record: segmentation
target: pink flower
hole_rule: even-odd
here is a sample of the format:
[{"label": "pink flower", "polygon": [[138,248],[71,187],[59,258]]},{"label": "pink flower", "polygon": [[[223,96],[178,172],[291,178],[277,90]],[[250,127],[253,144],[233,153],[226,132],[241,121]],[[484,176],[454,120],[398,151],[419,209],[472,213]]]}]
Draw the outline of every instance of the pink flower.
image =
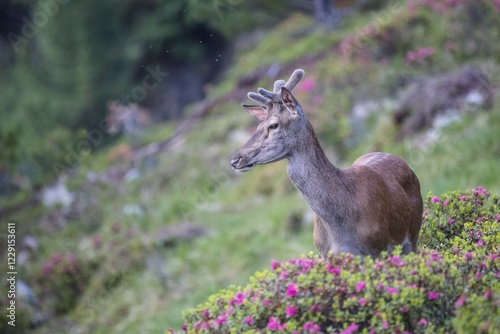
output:
[{"label": "pink flower", "polygon": [[448,224],[449,224],[451,225],[455,223],[455,220],[451,217],[450,216],[447,220]]},{"label": "pink flower", "polygon": [[309,312],[313,313],[317,313],[321,311],[321,309],[319,305],[318,304],[314,304],[310,307]]},{"label": "pink flower", "polygon": [[498,222],[500,222],[500,214],[496,214],[495,216],[495,220]]},{"label": "pink flower", "polygon": [[485,244],[483,240],[481,240],[483,239],[479,240],[476,242],[476,246],[484,246]]},{"label": "pink flower", "polygon": [[301,268],[300,273],[308,273],[311,269],[312,267],[315,263],[315,261],[307,258],[301,258],[300,260],[299,258],[298,265],[303,268]]},{"label": "pink flower", "polygon": [[237,292],[234,298],[235,302],[237,305],[241,305],[244,301],[246,297],[246,294],[241,292]]},{"label": "pink flower", "polygon": [[282,330],[286,328],[286,324],[281,324],[278,318],[271,316],[268,321],[267,329],[272,330],[270,331]]},{"label": "pink flower", "polygon": [[362,307],[368,303],[368,300],[364,298],[360,298],[358,302],[361,307]]},{"label": "pink flower", "polygon": [[386,290],[389,295],[397,294],[398,293],[398,289],[394,287],[388,287],[387,290]]},{"label": "pink flower", "polygon": [[473,195],[478,195],[487,196],[485,197],[489,196],[489,194],[487,190],[479,186],[479,187],[476,188],[478,189],[473,190]]},{"label": "pink flower", "polygon": [[374,268],[377,270],[379,270],[385,265],[381,262],[377,262],[374,264]]},{"label": "pink flower", "polygon": [[478,217],[476,220],[477,223],[481,223],[487,220],[487,218],[485,217]]},{"label": "pink flower", "polygon": [[[433,55],[435,51],[434,47],[430,46],[429,47],[425,47],[417,48],[416,50],[407,52],[405,58],[405,62],[407,65],[411,63],[416,62],[420,63],[424,61],[427,58]],[[436,197],[435,195],[433,198]],[[437,202],[432,202],[435,203]]]},{"label": "pink flower", "polygon": [[226,324],[227,320],[227,318],[225,314],[224,314],[220,315],[220,316],[216,318],[214,322],[219,326],[221,326],[225,324]]},{"label": "pink flower", "polygon": [[289,298],[294,297],[298,293],[296,285],[293,283],[289,283],[286,289],[286,297]]},{"label": "pink flower", "polygon": [[292,306],[286,306],[286,317],[289,318],[295,315],[297,313],[298,309]]},{"label": "pink flower", "polygon": [[54,266],[52,262],[47,261],[43,264],[42,271],[42,276],[45,277],[49,276],[52,272],[54,270]]},{"label": "pink flower", "polygon": [[273,259],[271,262],[271,270],[273,271],[277,269],[279,266],[280,268],[280,263],[277,261]]},{"label": "pink flower", "polygon": [[310,91],[314,88],[315,84],[315,82],[313,78],[311,77],[308,78],[302,81],[302,83],[300,87],[302,91],[306,92]]},{"label": "pink flower", "polygon": [[447,207],[449,204],[449,200],[447,199],[443,201],[443,207]]},{"label": "pink flower", "polygon": [[266,307],[270,305],[271,303],[271,301],[269,300],[266,300],[262,301],[263,306]]},{"label": "pink flower", "polygon": [[254,324],[254,318],[253,320],[252,316],[246,316],[244,319],[244,323],[249,326],[250,326]]},{"label": "pink flower", "polygon": [[464,258],[467,260],[469,260],[473,259],[473,254],[471,252],[467,252],[464,254]]},{"label": "pink flower", "polygon": [[390,260],[391,262],[392,263],[398,266],[399,267],[401,267],[405,265],[405,262],[401,260],[399,256],[392,256]]},{"label": "pink flower", "polygon": [[421,61],[428,57],[432,56],[433,55],[435,51],[434,47],[433,47],[429,46],[431,47],[419,48],[417,50],[417,55],[418,61]]},{"label": "pink flower", "polygon": [[383,329],[388,329],[389,325],[387,321],[383,321],[385,322],[382,322],[382,325]]},{"label": "pink flower", "polygon": [[417,56],[415,52],[413,51],[408,51],[406,54],[405,59],[406,63],[409,63],[417,60]]},{"label": "pink flower", "polygon": [[341,332],[341,334],[350,334],[358,330],[359,326],[356,324],[352,324],[350,325],[349,325],[346,329]]},{"label": "pink flower", "polygon": [[435,291],[430,291],[432,292],[429,292],[427,297],[429,301],[430,300],[435,300],[439,299],[440,295],[440,293]]},{"label": "pink flower", "polygon": [[428,322],[425,318],[421,318],[418,323],[418,325],[422,326],[426,326],[428,323]]},{"label": "pink flower", "polygon": [[460,295],[455,303],[455,308],[457,308],[461,307],[465,304],[465,300],[468,298],[464,296],[466,295]]},{"label": "pink flower", "polygon": [[423,218],[427,217],[428,213],[429,215],[429,210],[426,209],[423,213],[422,216]]},{"label": "pink flower", "polygon": [[56,264],[60,263],[61,261],[62,263],[63,258],[61,254],[57,253],[55,254],[51,257],[51,260]]},{"label": "pink flower", "polygon": [[329,263],[327,266],[327,271],[332,274],[336,275],[340,275],[341,271],[340,268],[331,266]]},{"label": "pink flower", "polygon": [[280,279],[283,280],[287,279],[288,277],[288,272],[284,270],[282,271],[281,271],[280,275]]},{"label": "pink flower", "polygon": [[355,288],[356,290],[356,292],[360,292],[366,288],[366,283],[365,281],[361,281],[357,283]]},{"label": "pink flower", "polygon": [[431,260],[433,261],[437,261],[441,259],[441,255],[437,252],[432,252],[431,255]]},{"label": "pink flower", "polygon": [[431,203],[440,203],[440,198],[436,196],[433,196],[431,199]]},{"label": "pink flower", "polygon": [[210,315],[209,311],[206,309],[204,309],[201,313],[202,315],[205,319],[209,317]]},{"label": "pink flower", "polygon": [[496,12],[499,13],[500,13],[500,0],[493,0],[493,4],[495,5]]},{"label": "pink flower", "polygon": [[308,332],[311,333],[319,333],[321,330],[320,326],[316,324],[312,321],[310,321],[305,323],[303,329]]}]

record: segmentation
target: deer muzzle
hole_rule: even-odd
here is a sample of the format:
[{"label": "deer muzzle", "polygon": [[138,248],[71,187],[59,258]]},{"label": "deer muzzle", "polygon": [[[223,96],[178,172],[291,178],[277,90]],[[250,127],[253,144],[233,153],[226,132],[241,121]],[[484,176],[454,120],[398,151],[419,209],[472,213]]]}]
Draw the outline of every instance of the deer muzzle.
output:
[{"label": "deer muzzle", "polygon": [[231,165],[233,169],[241,172],[245,172],[251,170],[255,165],[255,163],[248,163],[248,161],[240,154],[236,155],[231,161]]}]

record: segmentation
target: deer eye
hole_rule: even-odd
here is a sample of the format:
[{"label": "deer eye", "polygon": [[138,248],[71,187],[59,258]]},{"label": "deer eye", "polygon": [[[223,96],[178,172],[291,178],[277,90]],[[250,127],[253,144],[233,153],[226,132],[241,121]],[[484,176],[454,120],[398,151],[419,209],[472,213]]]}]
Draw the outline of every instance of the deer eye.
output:
[{"label": "deer eye", "polygon": [[278,128],[279,124],[278,123],[274,123],[269,126],[269,130],[273,130]]}]

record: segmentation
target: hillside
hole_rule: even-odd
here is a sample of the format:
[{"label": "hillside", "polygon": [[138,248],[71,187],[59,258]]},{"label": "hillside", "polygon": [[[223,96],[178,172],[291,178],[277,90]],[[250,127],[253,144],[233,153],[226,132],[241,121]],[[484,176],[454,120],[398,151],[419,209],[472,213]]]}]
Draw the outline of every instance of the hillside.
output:
[{"label": "hillside", "polygon": [[[416,1],[390,3],[378,10],[365,10],[343,18],[333,30],[320,27],[307,15],[295,12],[272,30],[258,31],[241,43],[236,53],[234,63],[217,85],[207,88],[207,99],[184,109],[184,119],[151,125],[132,136],[123,136],[79,157],[78,163],[38,192],[36,198],[30,193],[21,193],[1,201],[3,219],[17,225],[19,278],[26,287],[24,297],[18,303],[18,332],[28,331],[31,322],[35,333],[157,333],[169,328],[180,329],[185,321],[181,312],[203,303],[212,295],[229,286],[246,284],[254,273],[268,267],[272,260],[283,262],[314,252],[311,212],[286,176],[286,161],[260,167],[241,175],[231,170],[229,160],[251,135],[256,123],[240,106],[246,100],[246,93],[261,87],[270,88],[275,80],[288,77],[295,68],[304,68],[306,76],[294,91],[331,161],[340,167],[346,167],[359,156],[369,151],[388,151],[404,158],[420,178],[423,197],[430,191],[438,196],[449,191],[484,187],[494,194],[500,194],[499,168],[500,164],[500,107],[498,78],[500,73],[500,44],[491,42],[500,34],[500,8],[497,1]],[[55,205],[42,204],[53,193]]]}]

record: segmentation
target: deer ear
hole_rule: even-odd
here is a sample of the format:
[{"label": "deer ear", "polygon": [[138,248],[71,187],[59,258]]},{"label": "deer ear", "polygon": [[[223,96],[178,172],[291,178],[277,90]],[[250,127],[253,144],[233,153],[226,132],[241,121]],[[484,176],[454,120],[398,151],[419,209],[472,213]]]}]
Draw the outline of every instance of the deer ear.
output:
[{"label": "deer ear", "polygon": [[241,106],[249,113],[260,123],[264,121],[267,117],[268,115],[267,111],[264,107],[256,105],[250,105],[242,104]]},{"label": "deer ear", "polygon": [[281,89],[281,99],[283,104],[291,114],[291,115],[296,116],[298,115],[299,108],[300,108],[298,103],[296,99],[294,98],[292,94],[287,88],[283,87]]}]

